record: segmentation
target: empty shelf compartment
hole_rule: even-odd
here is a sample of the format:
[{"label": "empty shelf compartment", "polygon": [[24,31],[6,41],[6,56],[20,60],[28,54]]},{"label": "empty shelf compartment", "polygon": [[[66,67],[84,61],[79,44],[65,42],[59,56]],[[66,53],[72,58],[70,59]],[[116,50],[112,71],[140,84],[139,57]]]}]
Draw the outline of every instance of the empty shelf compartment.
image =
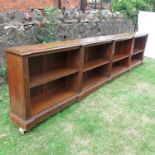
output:
[{"label": "empty shelf compartment", "polygon": [[77,95],[77,93],[75,87],[76,83],[75,82],[76,77],[77,79],[77,74],[74,74],[72,75],[58,79],[48,83],[30,89],[31,102],[31,106],[32,112],[31,110],[32,115],[34,115],[40,112],[63,102],[71,97],[73,97]]},{"label": "empty shelf compartment", "polygon": [[134,66],[140,65],[138,64],[142,63],[143,57],[143,53],[139,53],[134,55],[131,57],[131,64],[132,68]]},{"label": "empty shelf compartment", "polygon": [[83,90],[84,90],[94,87],[99,84],[102,83],[103,83],[107,82],[108,76],[109,78],[110,70],[110,64],[106,64],[106,65],[99,67],[89,71],[83,73],[82,89]]},{"label": "empty shelf compartment", "polygon": [[53,80],[55,80],[62,77],[67,76],[74,73],[78,72],[78,65],[76,64],[78,55],[78,51],[76,50],[71,50],[73,51],[62,52],[51,54],[46,55],[42,56],[32,57],[29,58],[29,74],[30,84],[30,88],[44,84]]},{"label": "empty shelf compartment", "polygon": [[124,59],[123,59],[119,61],[113,63],[112,66],[112,75],[110,76],[114,77],[128,70],[129,62],[129,57]]},{"label": "empty shelf compartment", "polygon": [[114,52],[112,60],[113,62],[118,61],[127,57],[130,55],[132,48],[132,39],[130,39],[126,40],[116,41]]},{"label": "empty shelf compartment", "polygon": [[106,43],[106,44],[91,46],[92,47],[87,47],[85,48],[84,57],[84,71],[88,71],[97,67],[101,66],[110,62],[110,58],[112,53],[112,48],[113,44],[111,43]]},{"label": "empty shelf compartment", "polygon": [[136,38],[135,37],[134,46],[133,54],[136,53],[134,54],[138,53],[143,52],[145,48],[147,39],[147,36],[145,36]]}]

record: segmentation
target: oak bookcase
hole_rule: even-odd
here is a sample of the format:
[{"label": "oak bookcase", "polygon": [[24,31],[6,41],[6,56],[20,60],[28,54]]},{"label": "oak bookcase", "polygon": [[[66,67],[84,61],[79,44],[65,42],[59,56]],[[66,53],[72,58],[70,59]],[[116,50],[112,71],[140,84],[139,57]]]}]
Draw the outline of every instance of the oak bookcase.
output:
[{"label": "oak bookcase", "polygon": [[10,93],[11,108],[10,117],[12,121],[24,131],[27,131],[50,116],[69,106],[79,100],[83,98],[109,81],[143,62],[143,57],[148,35],[147,34],[134,33],[130,34],[123,34],[100,37],[89,38],[77,40],[73,40],[46,44],[16,47],[7,49],[7,56],[8,74]]}]

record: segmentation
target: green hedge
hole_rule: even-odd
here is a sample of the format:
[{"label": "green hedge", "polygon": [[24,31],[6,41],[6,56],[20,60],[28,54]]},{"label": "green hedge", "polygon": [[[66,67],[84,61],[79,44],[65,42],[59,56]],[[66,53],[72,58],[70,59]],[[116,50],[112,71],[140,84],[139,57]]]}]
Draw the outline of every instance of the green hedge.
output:
[{"label": "green hedge", "polygon": [[7,73],[7,68],[3,66],[1,66],[0,69],[0,75],[1,77],[5,77]]},{"label": "green hedge", "polygon": [[133,21],[134,24],[137,25],[137,22],[138,14],[140,10],[143,11],[153,11],[154,9],[155,4],[155,0],[113,0],[113,2],[112,7],[113,11],[119,11],[123,13],[124,15],[125,16]]}]

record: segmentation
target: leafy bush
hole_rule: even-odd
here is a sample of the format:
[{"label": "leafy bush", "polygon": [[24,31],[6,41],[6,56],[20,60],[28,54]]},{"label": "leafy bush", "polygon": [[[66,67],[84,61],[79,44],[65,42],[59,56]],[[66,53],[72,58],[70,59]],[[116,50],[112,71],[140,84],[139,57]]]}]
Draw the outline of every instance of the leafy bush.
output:
[{"label": "leafy bush", "polygon": [[44,22],[45,23],[42,29],[41,34],[39,37],[40,40],[42,40],[40,41],[44,43],[53,42],[57,40],[57,33],[56,35],[57,27],[56,20],[55,16],[57,11],[58,10],[52,7],[48,7],[50,8],[45,9],[45,13]]},{"label": "leafy bush", "polygon": [[151,5],[149,6],[151,6],[153,11],[155,11],[155,0],[143,0],[147,3]]},{"label": "leafy bush", "polygon": [[3,66],[1,66],[0,69],[0,76],[4,77],[5,75],[6,77],[7,72],[7,68]]},{"label": "leafy bush", "polygon": [[113,8],[112,7],[113,11],[119,11],[123,13],[125,17],[126,17],[132,20],[135,25],[137,25],[138,14],[139,10],[148,11],[152,11],[153,9],[153,3],[150,1],[154,1],[155,3],[155,0],[113,0],[113,6],[112,4]]}]

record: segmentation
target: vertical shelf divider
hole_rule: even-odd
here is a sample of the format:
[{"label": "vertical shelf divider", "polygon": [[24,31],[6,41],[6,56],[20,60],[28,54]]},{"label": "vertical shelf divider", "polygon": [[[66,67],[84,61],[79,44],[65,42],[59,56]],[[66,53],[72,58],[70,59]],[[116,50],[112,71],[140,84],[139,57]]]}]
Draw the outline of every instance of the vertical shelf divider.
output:
[{"label": "vertical shelf divider", "polygon": [[132,55],[134,50],[135,38],[133,38],[132,41],[132,46],[130,54],[129,62],[129,66],[131,69],[130,65],[131,67],[131,63]]},{"label": "vertical shelf divider", "polygon": [[113,60],[112,62],[114,54],[114,52],[116,43],[117,42],[113,41],[112,52],[111,51],[110,62],[110,72],[109,79],[110,77],[109,81],[110,80],[112,79],[110,78],[112,75],[112,68]]}]

